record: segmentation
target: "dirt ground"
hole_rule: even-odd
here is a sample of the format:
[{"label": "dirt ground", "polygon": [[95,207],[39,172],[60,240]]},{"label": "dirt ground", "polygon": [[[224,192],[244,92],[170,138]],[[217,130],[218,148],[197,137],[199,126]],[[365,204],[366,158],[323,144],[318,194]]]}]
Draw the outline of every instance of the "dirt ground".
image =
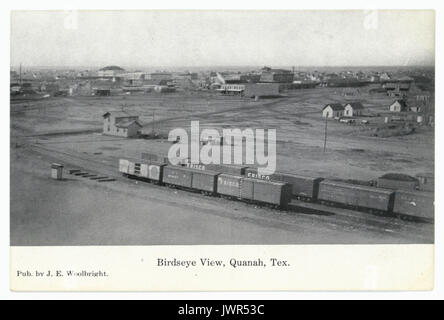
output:
[{"label": "dirt ground", "polygon": [[[387,172],[397,172],[413,175],[424,172],[434,172],[434,134],[432,128],[422,129],[417,133],[411,135],[383,138],[368,136],[368,130],[383,121],[383,117],[361,117],[370,121],[370,125],[347,125],[334,120],[328,121],[327,132],[327,149],[323,151],[325,122],[321,115],[321,110],[324,105],[330,102],[362,101],[368,113],[385,113],[393,99],[382,95],[367,95],[363,89],[360,97],[342,97],[340,89],[318,88],[312,89],[290,91],[285,98],[255,101],[236,97],[222,97],[214,93],[203,92],[102,97],[72,97],[16,104],[11,106],[13,137],[42,135],[60,132],[82,132],[86,135],[60,136],[42,136],[38,142],[51,144],[63,150],[86,152],[96,149],[107,155],[117,157],[130,154],[136,157],[140,156],[140,150],[166,153],[171,145],[165,140],[130,140],[118,142],[111,138],[94,136],[92,131],[100,132],[102,123],[101,115],[107,111],[123,109],[140,115],[145,132],[156,131],[166,136],[173,127],[189,128],[191,120],[199,120],[201,128],[210,127],[221,130],[225,128],[277,128],[277,155],[278,171],[296,172],[318,176],[351,179],[374,179]],[[84,141],[96,141],[93,148]]]},{"label": "dirt ground", "polygon": [[[413,175],[420,172],[434,172],[434,138],[432,129],[401,137],[378,138],[366,135],[366,125],[347,125],[332,121],[328,122],[327,150],[323,152],[325,120],[321,118],[321,109],[326,103],[360,100],[369,111],[377,113],[385,111],[392,100],[384,96],[343,97],[338,90],[320,88],[294,91],[281,98],[255,101],[236,97],[224,97],[204,92],[101,97],[69,97],[17,103],[11,103],[11,245],[165,244],[236,244],[338,243],[433,243],[433,225],[396,221],[386,218],[361,216],[356,220],[345,216],[341,213],[328,215],[299,212],[283,212],[260,208],[245,204],[123,179],[117,175],[117,162],[120,157],[140,157],[141,152],[166,154],[172,144],[165,139],[150,140],[110,137],[101,134],[102,115],[107,111],[124,109],[140,115],[145,132],[155,131],[166,135],[171,128],[181,127],[188,128],[191,120],[200,120],[201,127],[228,128],[277,128],[278,170],[316,176],[370,180],[388,172],[397,172]],[[63,181],[52,181],[49,176],[50,162],[60,162],[71,168],[77,167],[115,177],[117,181],[100,183],[70,175]],[[371,122],[383,120],[371,117]]]}]

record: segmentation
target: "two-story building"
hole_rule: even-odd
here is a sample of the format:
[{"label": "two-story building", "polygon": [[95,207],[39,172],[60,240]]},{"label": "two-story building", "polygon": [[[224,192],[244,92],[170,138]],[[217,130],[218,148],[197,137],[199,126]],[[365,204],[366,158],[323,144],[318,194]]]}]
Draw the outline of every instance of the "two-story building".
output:
[{"label": "two-story building", "polygon": [[139,116],[122,111],[113,111],[111,112],[106,112],[103,116],[104,121],[103,130],[103,134],[124,137],[133,137],[138,135],[142,126],[139,120]]},{"label": "two-story building", "polygon": [[268,67],[264,67],[261,71],[260,82],[264,82],[287,83],[292,83],[294,79],[294,75],[292,71],[283,69],[273,69]]}]

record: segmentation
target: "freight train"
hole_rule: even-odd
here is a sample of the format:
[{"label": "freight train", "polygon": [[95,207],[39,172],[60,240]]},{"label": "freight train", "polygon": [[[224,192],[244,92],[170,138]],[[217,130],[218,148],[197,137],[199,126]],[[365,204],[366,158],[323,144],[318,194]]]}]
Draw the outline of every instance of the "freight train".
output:
[{"label": "freight train", "polygon": [[236,175],[236,167],[230,167],[225,170],[221,167],[218,171],[212,170],[202,170],[181,166],[175,166],[157,162],[145,160],[139,161],[137,160],[119,159],[119,172],[130,177],[136,177],[154,183],[163,185],[202,193],[208,195],[218,195],[225,198],[242,200],[242,201],[260,204],[270,207],[277,208],[286,208],[292,199],[291,185],[285,182],[273,181],[266,181],[250,178],[240,175]]},{"label": "freight train", "polygon": [[277,172],[271,175],[259,175],[257,168],[243,166],[215,164],[205,165],[196,165],[185,162],[181,165],[176,166],[165,163],[148,160],[119,159],[119,171],[126,176],[139,178],[154,183],[201,193],[208,195],[220,196],[224,198],[235,199],[276,208],[287,208],[293,198],[331,206],[342,207],[388,216],[397,216],[425,220],[434,220],[433,194],[427,192],[395,190],[355,184],[316,177],[310,177],[287,173]]}]

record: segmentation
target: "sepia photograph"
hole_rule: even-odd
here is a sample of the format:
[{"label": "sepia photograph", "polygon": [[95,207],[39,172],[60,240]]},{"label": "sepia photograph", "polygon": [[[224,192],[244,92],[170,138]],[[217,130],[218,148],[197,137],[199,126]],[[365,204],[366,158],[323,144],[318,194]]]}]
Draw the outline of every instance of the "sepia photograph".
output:
[{"label": "sepia photograph", "polygon": [[[290,245],[434,245],[435,211],[435,10],[428,10],[14,10],[10,15],[10,247],[203,246]],[[277,265],[279,260],[250,259],[228,260],[231,267]],[[156,266],[175,266],[185,262],[158,256]],[[209,265],[210,261],[200,259],[197,263]]]},{"label": "sepia photograph", "polygon": [[[434,243],[434,13],[430,11],[300,11],[255,12],[241,11],[202,12],[190,11],[26,11],[12,12],[10,89],[11,119],[11,245],[46,245],[288,244]],[[257,142],[264,143],[259,160]],[[184,130],[186,135],[174,135],[174,130]],[[274,142],[269,136],[274,129]]]}]

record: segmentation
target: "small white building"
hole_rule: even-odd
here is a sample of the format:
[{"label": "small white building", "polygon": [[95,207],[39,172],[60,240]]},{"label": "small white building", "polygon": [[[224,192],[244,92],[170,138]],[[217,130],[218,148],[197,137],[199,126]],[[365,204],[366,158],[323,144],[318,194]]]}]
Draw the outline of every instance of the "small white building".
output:
[{"label": "small white building", "polygon": [[389,110],[392,112],[403,112],[408,111],[408,108],[406,103],[405,100],[396,100],[389,106]]},{"label": "small white building", "polygon": [[103,115],[104,121],[103,134],[110,135],[125,137],[133,137],[138,135],[142,126],[139,120],[139,116],[135,115],[122,111],[118,111],[114,112],[108,112]]},{"label": "small white building", "polygon": [[342,117],[344,114],[344,106],[341,104],[337,103],[333,103],[331,104],[327,104],[322,110],[322,117],[327,118]]},{"label": "small white building", "polygon": [[361,102],[350,102],[352,103],[347,103],[344,108],[344,116],[348,117],[357,116],[361,116],[364,109],[364,107]]}]

